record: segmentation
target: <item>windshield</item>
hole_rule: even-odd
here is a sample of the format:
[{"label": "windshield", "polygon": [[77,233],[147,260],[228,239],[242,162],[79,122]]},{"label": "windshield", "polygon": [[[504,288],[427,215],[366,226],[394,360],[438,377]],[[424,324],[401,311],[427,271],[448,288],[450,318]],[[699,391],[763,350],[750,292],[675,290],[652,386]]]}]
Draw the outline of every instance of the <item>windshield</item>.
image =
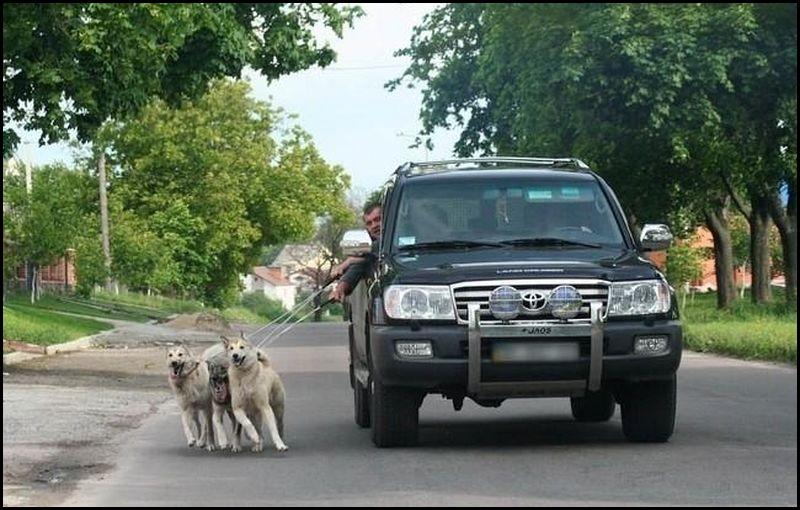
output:
[{"label": "windshield", "polygon": [[596,181],[544,180],[533,177],[499,181],[486,179],[445,180],[433,182],[408,182],[401,197],[392,241],[393,251],[425,243],[442,243],[458,241],[451,246],[464,247],[464,240],[479,243],[506,243],[510,246],[587,247],[624,248],[623,237],[605,195]]}]

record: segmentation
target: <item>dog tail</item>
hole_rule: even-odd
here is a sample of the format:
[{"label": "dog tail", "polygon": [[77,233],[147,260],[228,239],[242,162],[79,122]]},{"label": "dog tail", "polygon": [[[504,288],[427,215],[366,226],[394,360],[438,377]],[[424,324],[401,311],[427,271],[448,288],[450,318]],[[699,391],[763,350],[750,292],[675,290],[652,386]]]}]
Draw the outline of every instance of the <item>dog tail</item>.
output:
[{"label": "dog tail", "polygon": [[257,351],[257,358],[264,368],[266,368],[270,367],[270,362],[269,358],[266,354],[262,349],[258,348]]}]

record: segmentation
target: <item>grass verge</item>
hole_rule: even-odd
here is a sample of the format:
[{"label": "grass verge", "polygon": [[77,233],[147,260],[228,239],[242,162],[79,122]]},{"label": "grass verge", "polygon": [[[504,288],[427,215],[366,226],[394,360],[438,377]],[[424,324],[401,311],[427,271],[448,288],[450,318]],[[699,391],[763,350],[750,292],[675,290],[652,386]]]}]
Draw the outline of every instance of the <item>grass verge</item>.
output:
[{"label": "grass verge", "polygon": [[153,314],[146,310],[138,310],[122,308],[111,304],[106,304],[73,296],[65,296],[45,295],[34,304],[30,304],[29,296],[13,295],[7,297],[6,302],[15,306],[19,306],[74,314],[83,316],[140,322],[146,322],[151,319]]},{"label": "grass verge", "polygon": [[797,316],[796,309],[791,309],[784,303],[781,291],[775,291],[772,303],[761,305],[751,303],[748,296],[735,302],[726,310],[717,310],[716,305],[716,297],[714,293],[696,295],[693,300],[688,302],[682,318],[684,329],[684,343],[687,348],[695,351],[717,353],[745,359],[773,361],[797,364]]},{"label": "grass verge", "polygon": [[79,318],[29,306],[28,307],[15,304],[3,305],[3,339],[45,346],[67,342],[114,328],[110,324],[91,319]]}]

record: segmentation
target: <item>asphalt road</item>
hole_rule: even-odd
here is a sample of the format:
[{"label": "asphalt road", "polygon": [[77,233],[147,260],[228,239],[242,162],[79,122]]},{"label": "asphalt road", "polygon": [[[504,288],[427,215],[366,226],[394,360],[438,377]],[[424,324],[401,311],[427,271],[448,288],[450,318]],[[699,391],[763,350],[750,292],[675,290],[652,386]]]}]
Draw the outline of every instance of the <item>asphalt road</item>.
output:
[{"label": "asphalt road", "polygon": [[286,454],[268,448],[261,454],[201,451],[185,447],[176,406],[171,399],[127,437],[118,457],[117,468],[101,480],[91,479],[80,484],[67,505],[269,505],[526,505],[797,505],[797,377],[796,368],[686,353],[679,372],[677,430],[668,444],[635,444],[626,442],[622,434],[618,411],[608,424],[578,424],[571,420],[568,399],[512,400],[497,409],[483,409],[467,400],[460,414],[438,396],[427,396],[420,413],[420,446],[412,449],[377,449],[371,443],[369,431],[355,426],[347,373],[346,330],[342,324],[300,325],[273,344],[268,351],[287,388]]}]

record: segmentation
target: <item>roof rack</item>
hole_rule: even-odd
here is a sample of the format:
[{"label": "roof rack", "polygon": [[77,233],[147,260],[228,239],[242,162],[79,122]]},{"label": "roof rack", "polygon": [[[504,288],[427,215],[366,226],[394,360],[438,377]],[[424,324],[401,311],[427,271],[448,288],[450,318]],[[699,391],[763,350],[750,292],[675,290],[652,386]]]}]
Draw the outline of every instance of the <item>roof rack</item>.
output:
[{"label": "roof rack", "polygon": [[415,175],[432,173],[444,171],[504,166],[504,165],[570,168],[578,170],[586,170],[590,169],[584,162],[576,158],[538,158],[516,157],[486,157],[482,158],[469,158],[423,162],[409,162],[401,165],[394,174]]}]

